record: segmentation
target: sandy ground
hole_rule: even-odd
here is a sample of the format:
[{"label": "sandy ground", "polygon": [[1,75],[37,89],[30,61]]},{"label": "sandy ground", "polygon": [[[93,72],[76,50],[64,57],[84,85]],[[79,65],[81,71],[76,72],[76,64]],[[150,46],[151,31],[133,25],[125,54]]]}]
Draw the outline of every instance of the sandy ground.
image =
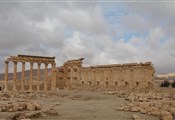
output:
[{"label": "sandy ground", "polygon": [[[70,90],[72,91],[66,90],[59,90],[58,93],[44,97],[37,98],[36,101],[37,101],[43,105],[42,110],[47,109],[54,105],[56,102],[61,104],[57,106],[55,106],[56,111],[60,114],[58,116],[40,117],[42,118],[32,119],[33,120],[132,120],[132,116],[133,114],[137,114],[143,118],[145,118],[148,120],[158,120],[158,117],[156,117],[149,115],[141,114],[136,112],[132,113],[134,112],[117,111],[115,108],[120,106],[123,103],[128,103],[122,98],[120,98],[114,95],[107,95],[97,91],[80,91]],[[0,119],[4,118],[6,120],[10,120],[10,117],[15,113],[11,112],[1,112],[0,115]]]},{"label": "sandy ground", "polygon": [[129,112],[121,111],[117,111],[115,108],[123,103],[124,103],[128,102],[126,101],[122,98],[112,95],[106,95],[101,92],[93,91],[74,91],[62,90],[64,91],[60,91],[55,95],[51,97],[37,99],[37,101],[41,103],[43,105],[43,109],[46,109],[53,105],[56,101],[60,103],[60,105],[55,107],[56,111],[58,111],[59,115],[60,116],[54,116],[43,118],[44,117],[40,118],[34,120],[132,120],[132,116],[133,114],[137,114],[143,118],[145,118],[148,120],[158,120],[158,117],[155,117],[150,115],[146,115],[138,113]]}]

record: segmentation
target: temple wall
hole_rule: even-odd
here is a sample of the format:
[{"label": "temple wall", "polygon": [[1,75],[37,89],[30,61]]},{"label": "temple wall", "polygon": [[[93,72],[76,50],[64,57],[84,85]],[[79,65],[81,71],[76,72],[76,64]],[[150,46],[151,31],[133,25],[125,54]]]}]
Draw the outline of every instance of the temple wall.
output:
[{"label": "temple wall", "polygon": [[64,63],[63,67],[64,73],[65,74],[62,73],[63,78],[65,82],[65,87],[68,88],[75,88],[75,89],[79,87],[84,88],[93,89],[112,90],[117,90],[115,89],[124,90],[143,90],[151,87],[153,83],[154,69],[154,68],[151,62],[141,63],[118,64],[106,65],[91,66],[87,67],[82,67],[82,60],[78,59],[79,60],[70,60]]}]

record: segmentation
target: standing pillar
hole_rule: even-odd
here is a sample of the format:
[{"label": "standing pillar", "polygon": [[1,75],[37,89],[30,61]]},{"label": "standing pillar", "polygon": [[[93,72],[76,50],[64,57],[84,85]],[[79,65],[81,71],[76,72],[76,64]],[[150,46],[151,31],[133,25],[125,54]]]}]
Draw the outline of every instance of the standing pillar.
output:
[{"label": "standing pillar", "polygon": [[17,69],[17,62],[14,61],[14,69],[13,80],[14,78],[13,85],[13,91],[16,91],[16,81]]},{"label": "standing pillar", "polygon": [[38,63],[37,76],[37,90],[39,93],[40,87],[40,82],[39,84],[40,80],[40,69],[41,63]]},{"label": "standing pillar", "polygon": [[48,71],[47,66],[48,68],[48,63],[45,63],[45,77],[44,86],[44,90],[47,91],[47,83],[48,75]]},{"label": "standing pillar", "polygon": [[5,88],[4,86],[4,91],[7,91],[8,89],[8,67],[9,61],[5,61],[5,79],[4,84]]},{"label": "standing pillar", "polygon": [[104,89],[105,79],[104,73],[104,69],[102,69],[101,73],[102,71],[101,75],[101,79],[102,78],[100,82],[100,89]]},{"label": "standing pillar", "polygon": [[56,66],[55,65],[57,64],[53,63],[52,64],[52,77],[51,86],[51,90],[56,90]]},{"label": "standing pillar", "polygon": [[25,62],[22,62],[22,75],[21,86],[21,90],[23,93],[24,89],[24,83],[25,71]]},{"label": "standing pillar", "polygon": [[81,68],[77,67],[77,75],[76,73],[77,81],[77,85],[80,85],[80,69]]},{"label": "standing pillar", "polygon": [[73,82],[73,67],[69,68],[71,69],[70,72],[71,75],[70,78],[71,76],[70,81],[70,87],[72,90]]},{"label": "standing pillar", "polygon": [[[97,73],[98,74],[96,70],[92,71],[94,72],[94,82],[97,82],[98,81],[97,77]],[[91,86],[89,88],[92,86],[88,85]]]},{"label": "standing pillar", "polygon": [[30,62],[30,76],[29,87],[29,91],[30,91],[34,90],[32,89],[33,83],[33,64],[34,63]]}]

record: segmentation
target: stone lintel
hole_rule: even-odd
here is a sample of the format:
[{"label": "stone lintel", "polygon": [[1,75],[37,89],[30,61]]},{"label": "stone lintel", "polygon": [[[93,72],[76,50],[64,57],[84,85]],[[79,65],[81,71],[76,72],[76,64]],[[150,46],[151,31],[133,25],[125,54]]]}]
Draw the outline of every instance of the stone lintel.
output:
[{"label": "stone lintel", "polygon": [[42,58],[47,59],[55,59],[55,57],[51,57],[39,56],[27,55],[19,55],[16,57],[22,57],[27,58],[25,57],[30,58],[39,58],[39,59],[41,58],[44,59]]},{"label": "stone lintel", "polygon": [[135,67],[150,66],[152,69],[153,66],[151,62],[146,62],[144,63],[132,63],[118,64],[104,65],[98,65],[94,66],[82,67],[84,70],[89,70],[98,69],[102,70],[103,69],[107,70],[108,69],[115,68],[113,69],[118,68],[128,68],[129,69],[131,67]]},{"label": "stone lintel", "polygon": [[35,58],[23,57],[9,56],[11,57],[6,59],[9,61],[20,62],[29,62],[38,63],[42,63],[55,64],[55,63],[54,59],[40,58]]}]

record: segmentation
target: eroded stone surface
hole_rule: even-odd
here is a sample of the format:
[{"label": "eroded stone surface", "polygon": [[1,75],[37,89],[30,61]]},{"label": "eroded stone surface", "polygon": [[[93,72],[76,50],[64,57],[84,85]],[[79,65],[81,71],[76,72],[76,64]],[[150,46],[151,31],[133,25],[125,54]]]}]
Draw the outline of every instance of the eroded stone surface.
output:
[{"label": "eroded stone surface", "polygon": [[143,114],[155,115],[156,116],[160,117],[161,120],[172,120],[174,115],[175,115],[175,103],[174,96],[171,95],[167,93],[152,93],[154,92],[148,93],[129,93],[125,92],[125,93],[118,94],[118,96],[123,97],[130,102],[126,104],[122,104],[120,108],[117,108],[117,110],[130,111],[135,112],[139,112]]},{"label": "eroded stone surface", "polygon": [[9,102],[2,104],[1,102],[0,107],[0,112],[8,112],[23,111],[30,111],[41,110],[41,105],[39,103],[35,102],[19,102],[11,103],[13,102]]}]

